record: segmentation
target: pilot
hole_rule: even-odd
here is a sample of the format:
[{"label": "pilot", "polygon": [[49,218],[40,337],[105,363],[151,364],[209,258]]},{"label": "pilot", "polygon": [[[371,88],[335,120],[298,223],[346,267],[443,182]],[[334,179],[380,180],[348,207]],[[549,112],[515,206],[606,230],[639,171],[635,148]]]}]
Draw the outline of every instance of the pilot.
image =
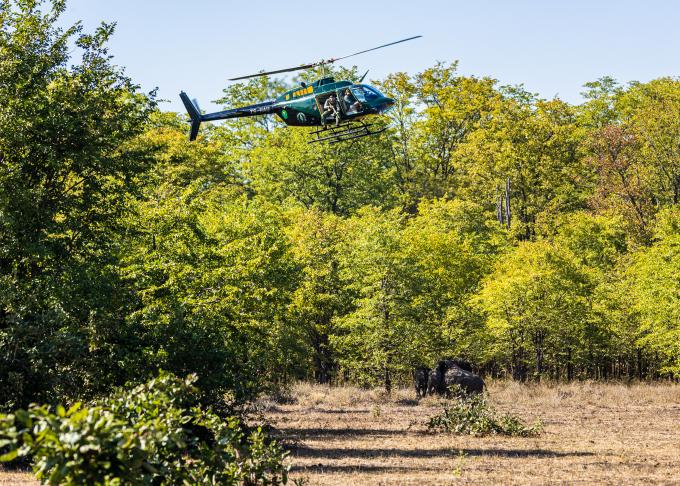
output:
[{"label": "pilot", "polygon": [[343,100],[345,104],[347,110],[347,114],[352,114],[357,113],[361,110],[361,105],[357,99],[354,96],[349,89],[346,89],[344,93]]},{"label": "pilot", "polygon": [[335,126],[338,127],[340,120],[340,115],[339,108],[336,96],[333,92],[329,97],[324,104],[324,111],[321,116],[321,122],[324,127],[326,124],[326,115],[330,115],[334,116],[336,121]]}]

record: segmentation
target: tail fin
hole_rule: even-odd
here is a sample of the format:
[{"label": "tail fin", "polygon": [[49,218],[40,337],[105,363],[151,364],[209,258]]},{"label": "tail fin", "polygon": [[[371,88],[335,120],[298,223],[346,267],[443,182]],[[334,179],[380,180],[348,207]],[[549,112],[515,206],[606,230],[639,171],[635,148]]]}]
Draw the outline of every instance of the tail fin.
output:
[{"label": "tail fin", "polygon": [[185,92],[180,92],[180,97],[191,119],[191,125],[189,137],[190,142],[196,139],[202,119],[202,115],[198,109]]}]

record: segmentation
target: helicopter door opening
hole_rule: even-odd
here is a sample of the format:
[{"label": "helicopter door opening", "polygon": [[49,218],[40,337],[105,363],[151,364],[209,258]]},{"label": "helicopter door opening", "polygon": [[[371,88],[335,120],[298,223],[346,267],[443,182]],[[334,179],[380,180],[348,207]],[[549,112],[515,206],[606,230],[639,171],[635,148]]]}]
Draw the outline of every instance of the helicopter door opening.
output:
[{"label": "helicopter door opening", "polygon": [[332,94],[336,95],[335,109],[339,111],[337,112],[342,120],[344,111],[340,107],[340,103],[338,103],[337,93],[330,91],[332,92],[321,94],[316,97],[316,101],[320,116],[322,117],[321,123],[332,123],[336,121],[335,115],[333,114],[332,110],[324,108],[326,103]]}]

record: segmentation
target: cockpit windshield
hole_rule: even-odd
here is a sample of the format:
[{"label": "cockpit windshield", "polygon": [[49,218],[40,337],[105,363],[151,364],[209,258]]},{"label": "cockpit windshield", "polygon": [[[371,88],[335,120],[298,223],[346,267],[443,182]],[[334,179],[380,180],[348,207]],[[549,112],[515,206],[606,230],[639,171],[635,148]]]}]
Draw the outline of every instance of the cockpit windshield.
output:
[{"label": "cockpit windshield", "polygon": [[366,99],[369,101],[385,97],[378,90],[370,86],[364,85],[360,85],[361,89],[364,91]]},{"label": "cockpit windshield", "polygon": [[370,86],[364,85],[357,85],[350,88],[352,92],[360,102],[368,102],[376,100],[380,98],[384,97],[379,91],[374,88]]},{"label": "cockpit windshield", "polygon": [[366,98],[364,92],[362,88],[355,86],[353,86],[350,88],[353,95],[361,102],[366,102]]}]

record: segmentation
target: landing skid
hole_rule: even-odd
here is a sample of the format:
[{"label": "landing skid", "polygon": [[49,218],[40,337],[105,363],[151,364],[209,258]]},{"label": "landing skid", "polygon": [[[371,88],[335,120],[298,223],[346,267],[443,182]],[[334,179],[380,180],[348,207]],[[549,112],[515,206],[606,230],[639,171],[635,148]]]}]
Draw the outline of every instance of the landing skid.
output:
[{"label": "landing skid", "polygon": [[315,130],[309,133],[315,137],[307,143],[316,143],[323,142],[332,144],[355,139],[378,134],[386,130],[387,127],[376,129],[370,129],[376,125],[369,122],[369,124],[360,121],[358,122],[347,122],[343,123],[338,126],[330,125]]}]

